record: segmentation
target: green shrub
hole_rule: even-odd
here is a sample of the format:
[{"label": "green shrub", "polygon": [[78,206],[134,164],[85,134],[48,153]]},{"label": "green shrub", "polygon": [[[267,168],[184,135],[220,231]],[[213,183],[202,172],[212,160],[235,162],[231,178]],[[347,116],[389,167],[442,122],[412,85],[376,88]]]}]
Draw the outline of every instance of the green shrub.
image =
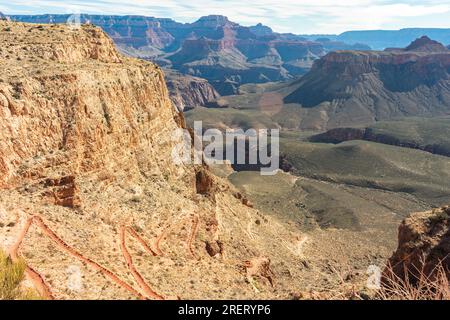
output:
[{"label": "green shrub", "polygon": [[23,280],[26,267],[25,261],[21,260],[17,262],[12,262],[11,258],[6,254],[0,250],[0,300],[28,300],[41,299],[36,293],[31,290],[27,290],[25,291],[20,288],[20,284]]}]

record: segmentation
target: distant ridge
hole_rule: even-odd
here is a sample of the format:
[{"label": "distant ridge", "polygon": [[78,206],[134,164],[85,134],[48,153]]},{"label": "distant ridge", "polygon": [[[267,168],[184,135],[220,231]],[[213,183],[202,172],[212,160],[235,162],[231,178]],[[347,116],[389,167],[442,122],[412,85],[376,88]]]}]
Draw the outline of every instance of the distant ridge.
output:
[{"label": "distant ridge", "polygon": [[[205,16],[192,23],[180,23],[171,19],[140,16],[94,15],[80,14],[81,23],[91,23],[100,27],[113,39],[117,47],[125,54],[153,61],[167,69],[172,69],[187,75],[206,79],[220,95],[230,95],[238,93],[239,87],[244,84],[286,81],[305,74],[311,69],[313,62],[329,52],[343,50],[351,51],[358,50],[385,49],[386,47],[405,48],[412,41],[425,35],[440,42],[447,43],[450,38],[450,29],[405,29],[397,31],[356,31],[346,32],[340,35],[314,36],[303,36],[294,34],[274,32],[270,27],[259,24],[249,27],[230,21],[227,17],[218,15]],[[70,15],[15,15],[10,18],[18,22],[41,23],[66,23]]]},{"label": "distant ridge", "polygon": [[342,41],[348,43],[365,43],[375,50],[383,50],[390,47],[403,48],[409,45],[413,41],[423,36],[426,36],[442,43],[448,43],[450,36],[450,28],[404,28],[406,29],[394,30],[379,30],[357,31],[351,31],[345,32],[335,37],[336,40]]},{"label": "distant ridge", "polygon": [[315,62],[312,70],[298,81],[298,88],[285,98],[283,102],[299,104],[306,108],[325,111],[329,114],[328,129],[346,126],[354,126],[356,122],[362,125],[403,116],[433,116],[450,115],[450,51],[441,44],[426,37],[422,37],[412,42],[406,49],[392,49],[384,51],[344,51],[332,52]]}]

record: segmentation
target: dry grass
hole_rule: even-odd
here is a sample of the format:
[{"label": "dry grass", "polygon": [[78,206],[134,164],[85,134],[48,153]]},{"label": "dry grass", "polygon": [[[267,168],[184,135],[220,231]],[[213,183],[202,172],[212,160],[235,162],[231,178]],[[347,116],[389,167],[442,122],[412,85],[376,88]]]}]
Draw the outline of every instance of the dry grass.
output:
[{"label": "dry grass", "polygon": [[388,266],[382,289],[379,292],[377,298],[384,300],[450,300],[450,292],[449,281],[445,267],[441,262],[430,272],[425,272],[424,268],[417,268],[417,272],[413,272],[406,270],[404,277],[400,277],[393,272],[391,266]]},{"label": "dry grass", "polygon": [[331,288],[316,288],[308,292],[304,292],[300,295],[300,299],[315,300],[411,300],[415,301],[420,300],[450,300],[450,288],[447,267],[441,261],[433,270],[425,270],[426,264],[423,257],[419,267],[412,270],[405,270],[405,274],[401,277],[393,272],[394,268],[388,265],[381,279],[381,287],[378,289],[368,287],[368,278],[363,274],[352,278],[353,270],[351,265],[347,263],[342,263],[335,266],[330,266],[331,274],[325,275],[338,283]]},{"label": "dry grass", "polygon": [[41,299],[34,291],[30,290],[23,290],[20,285],[24,278],[24,274],[26,266],[24,261],[14,262],[11,261],[10,257],[0,250],[0,300],[32,300]]}]

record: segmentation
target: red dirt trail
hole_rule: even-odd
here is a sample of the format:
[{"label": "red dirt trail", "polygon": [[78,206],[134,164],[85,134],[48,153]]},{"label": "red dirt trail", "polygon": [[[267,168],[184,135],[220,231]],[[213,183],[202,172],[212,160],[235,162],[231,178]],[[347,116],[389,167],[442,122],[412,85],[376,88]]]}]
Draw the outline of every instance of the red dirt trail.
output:
[{"label": "red dirt trail", "polygon": [[[158,294],[150,288],[150,287],[145,281],[134,265],[132,258],[126,246],[126,241],[125,237],[126,235],[126,231],[130,232],[134,236],[135,232],[130,230],[132,229],[128,227],[122,226],[120,228],[120,242],[122,253],[124,257],[129,269],[133,276],[136,281],[147,296],[157,300],[164,300],[164,297]],[[144,248],[148,248],[153,255],[153,252],[145,243]]]},{"label": "red dirt trail", "polygon": [[194,259],[198,259],[194,251],[193,247],[193,243],[196,237],[198,231],[199,223],[199,216],[197,215],[196,214],[193,218],[192,222],[192,226],[190,235],[187,242],[188,249],[190,253]]},{"label": "red dirt trail", "polygon": [[160,248],[161,241],[169,235],[173,230],[176,227],[183,224],[183,221],[189,218],[189,216],[179,219],[181,220],[176,223],[172,224],[170,224],[164,228],[160,234],[156,238],[154,242],[154,248],[156,252],[156,255],[160,256],[164,256],[165,254]]},{"label": "red dirt trail", "polygon": [[[25,272],[26,274],[34,284],[40,295],[44,298],[49,300],[53,300],[54,298],[51,292],[49,286],[45,282],[43,278],[33,269],[30,266],[26,265]],[[10,254],[12,261],[17,262],[20,258],[18,253],[20,246],[30,227],[33,222],[33,218],[29,218],[26,222],[24,226],[19,235],[18,239],[14,245],[10,248]]]},{"label": "red dirt trail", "polygon": [[[127,231],[143,246],[145,250],[153,255],[156,255],[140,236],[131,228],[121,227],[120,233],[122,253],[133,276],[141,288],[145,292],[145,296],[121,279],[111,271],[91,259],[86,257],[66,243],[44,223],[41,217],[37,216],[31,216],[26,222],[18,237],[16,243],[11,247],[10,252],[11,258],[16,261],[20,258],[18,252],[23,241],[33,223],[38,227],[63,251],[92,267],[100,272],[121,287],[141,299],[151,298],[161,300],[165,298],[154,292],[144,280],[133,264],[131,256],[126,248],[125,237],[125,231]],[[54,299],[49,287],[41,276],[27,264],[26,269],[26,274],[34,284],[41,295],[47,299]]]}]

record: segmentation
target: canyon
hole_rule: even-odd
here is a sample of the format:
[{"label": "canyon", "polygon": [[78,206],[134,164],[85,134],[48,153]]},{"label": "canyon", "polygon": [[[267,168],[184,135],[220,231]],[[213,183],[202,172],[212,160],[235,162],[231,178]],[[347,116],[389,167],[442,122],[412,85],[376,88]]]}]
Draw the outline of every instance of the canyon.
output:
[{"label": "canyon", "polygon": [[[319,270],[327,271],[328,255],[322,233],[306,235],[294,226],[253,207],[240,192],[225,179],[213,174],[206,165],[189,166],[175,164],[170,154],[178,141],[172,139],[172,132],[185,127],[183,116],[171,103],[161,68],[151,63],[121,55],[101,29],[88,24],[76,30],[63,25],[41,25],[0,21],[0,62],[3,72],[0,79],[0,245],[15,260],[25,260],[27,280],[22,285],[34,289],[45,299],[288,299],[301,290],[339,286],[339,281],[330,274],[331,281],[320,276]],[[321,255],[304,254],[304,250],[316,251],[318,247]],[[310,240],[313,245],[310,249],[304,244]]]},{"label": "canyon", "polygon": [[[35,23],[0,21],[0,123],[0,249],[7,251],[13,261],[25,260],[27,277],[22,286],[34,288],[44,299],[358,299],[377,298],[377,292],[368,290],[366,272],[371,267],[385,268],[387,262],[417,266],[417,261],[403,259],[411,252],[428,254],[424,265],[429,269],[436,265],[435,255],[448,249],[448,209],[450,162],[428,148],[436,139],[436,130],[444,135],[448,127],[450,52],[444,45],[423,36],[404,49],[377,51],[356,50],[347,44],[339,51],[327,53],[328,48],[342,45],[331,39],[311,41],[287,34],[276,34],[267,26],[242,27],[221,16],[207,16],[192,24],[180,24],[165,18],[82,16],[86,23],[79,26],[56,24],[68,16],[30,16]],[[279,128],[284,171],[265,178],[255,171],[234,170],[230,165],[176,164],[172,152],[181,141],[173,133],[189,129],[191,122],[201,119],[208,128]],[[416,135],[411,146],[404,136],[410,128]],[[402,116],[397,125],[388,121]],[[291,77],[307,72],[300,80]],[[278,79],[291,81],[280,83],[269,82]],[[445,138],[438,145],[447,147]]]}]

